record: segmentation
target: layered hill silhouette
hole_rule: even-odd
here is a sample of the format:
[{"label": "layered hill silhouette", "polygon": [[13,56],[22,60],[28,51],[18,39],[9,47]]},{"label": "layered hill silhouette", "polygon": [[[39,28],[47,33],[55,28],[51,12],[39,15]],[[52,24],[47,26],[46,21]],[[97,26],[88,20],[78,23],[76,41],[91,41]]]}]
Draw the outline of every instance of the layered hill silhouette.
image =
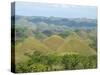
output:
[{"label": "layered hill silhouette", "polygon": [[66,39],[64,39],[61,37],[57,35],[53,35],[43,40],[43,42],[41,42],[37,39],[33,37],[30,37],[25,40],[24,41],[20,43],[15,46],[15,56],[16,56],[15,58],[17,62],[23,61],[21,60],[24,59],[24,61],[28,59],[28,57],[24,54],[30,54],[34,52],[35,51],[39,51],[46,54],[48,53],[52,53],[54,51],[58,53],[58,54],[65,53],[74,53],[84,55],[92,55],[96,54],[96,51],[94,50],[90,47],[89,46],[87,43],[88,42],[83,41],[76,33],[74,33],[70,34]]}]

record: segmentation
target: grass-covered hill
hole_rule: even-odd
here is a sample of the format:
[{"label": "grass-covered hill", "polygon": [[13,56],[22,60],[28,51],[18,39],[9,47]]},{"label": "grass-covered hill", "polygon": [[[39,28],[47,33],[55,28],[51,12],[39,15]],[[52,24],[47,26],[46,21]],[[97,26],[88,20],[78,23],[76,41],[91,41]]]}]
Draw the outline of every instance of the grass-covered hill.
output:
[{"label": "grass-covered hill", "polygon": [[43,53],[47,53],[49,49],[48,47],[43,44],[38,40],[33,37],[30,37],[28,38],[22,42],[16,45],[15,50],[16,55],[15,53],[16,62],[19,62],[27,59],[28,58],[27,55],[31,55],[34,51],[38,51]]},{"label": "grass-covered hill", "polygon": [[84,55],[92,55],[96,54],[96,51],[94,50],[90,47],[89,46],[86,41],[83,41],[78,35],[73,32],[73,33],[69,35],[66,39],[64,39],[61,37],[57,35],[53,35],[47,38],[46,38],[42,41],[41,42],[37,39],[33,37],[30,37],[26,39],[22,42],[18,44],[16,44],[15,51],[16,55],[15,53],[16,62],[23,62],[23,60],[25,61],[29,59],[28,56],[29,55],[30,55],[35,51],[39,51],[39,52],[47,54],[50,53],[56,52],[57,54],[61,54],[59,55],[66,53],[64,54],[69,53],[67,54],[72,53],[72,54],[74,53]]},{"label": "grass-covered hill", "polygon": [[63,38],[57,35],[53,35],[43,40],[44,44],[48,47],[53,50],[55,50],[60,46],[63,44],[64,40]]},{"label": "grass-covered hill", "polygon": [[63,52],[72,53],[77,53],[83,55],[93,55],[97,53],[90,47],[89,46],[86,41],[82,40],[77,34],[73,33],[67,37],[65,41],[58,49],[59,52]]}]

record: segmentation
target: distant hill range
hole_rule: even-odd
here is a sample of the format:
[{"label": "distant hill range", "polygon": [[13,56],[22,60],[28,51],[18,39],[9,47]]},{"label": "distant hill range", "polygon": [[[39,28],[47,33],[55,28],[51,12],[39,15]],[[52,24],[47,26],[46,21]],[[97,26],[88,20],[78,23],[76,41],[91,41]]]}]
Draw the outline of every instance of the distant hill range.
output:
[{"label": "distant hill range", "polygon": [[[35,24],[42,23],[40,22],[45,23],[50,25],[53,24],[57,26],[61,25],[64,26],[71,28],[76,28],[74,29],[81,28],[88,29],[95,28],[97,25],[97,20],[96,19],[82,18],[69,18],[55,17],[52,16],[50,17],[36,16],[20,16],[16,15],[15,17],[15,21],[17,22],[23,19],[23,21],[26,20],[28,21],[26,22],[33,23],[33,26]],[[12,16],[12,21],[14,18],[14,16]]]}]

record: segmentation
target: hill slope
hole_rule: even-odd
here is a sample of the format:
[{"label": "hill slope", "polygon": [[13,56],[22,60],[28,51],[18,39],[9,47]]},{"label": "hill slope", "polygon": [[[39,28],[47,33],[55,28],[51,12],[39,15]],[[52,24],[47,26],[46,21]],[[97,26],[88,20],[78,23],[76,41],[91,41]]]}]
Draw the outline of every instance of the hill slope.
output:
[{"label": "hill slope", "polygon": [[97,53],[93,50],[93,49],[89,47],[87,43],[80,38],[77,34],[73,33],[71,35],[66,38],[66,40],[63,45],[58,48],[57,51],[60,52],[74,53],[80,54],[83,55],[92,55]]},{"label": "hill slope", "polygon": [[52,36],[47,38],[43,41],[45,45],[54,50],[56,50],[61,44],[62,46],[62,44],[64,41],[65,40],[61,37],[57,35],[52,35]]},{"label": "hill slope", "polygon": [[24,54],[29,54],[29,55],[35,51],[39,51],[43,53],[47,53],[49,50],[49,48],[47,47],[39,41],[33,37],[30,37],[28,38],[24,41],[21,43],[16,45],[15,50],[16,55],[15,53],[16,58],[15,56],[17,62],[22,61],[27,59],[27,55]]}]

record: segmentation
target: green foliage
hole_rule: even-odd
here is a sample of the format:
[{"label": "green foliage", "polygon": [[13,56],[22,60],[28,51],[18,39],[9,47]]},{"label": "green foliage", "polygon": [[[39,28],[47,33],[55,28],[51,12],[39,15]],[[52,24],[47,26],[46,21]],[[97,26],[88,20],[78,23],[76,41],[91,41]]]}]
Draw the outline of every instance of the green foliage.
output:
[{"label": "green foliage", "polygon": [[68,54],[70,55],[67,54],[63,56],[62,64],[63,63],[65,67],[65,69],[75,69],[75,68],[78,64],[80,61],[79,55],[73,54]]},{"label": "green foliage", "polygon": [[30,72],[30,69],[26,63],[18,63],[16,66],[16,72],[19,73],[23,73]]},{"label": "green foliage", "polygon": [[36,38],[42,40],[47,37],[47,36],[42,33],[38,31],[36,31],[35,33],[34,31],[35,37]]},{"label": "green foliage", "polygon": [[80,62],[81,62],[84,69],[88,69],[87,68],[89,69],[98,67],[97,66],[97,56],[95,55],[87,57],[86,56],[82,57],[81,58]]},{"label": "green foliage", "polygon": [[71,30],[66,30],[64,31],[59,33],[59,35],[64,38],[65,38],[70,35],[73,31]]},{"label": "green foliage", "polygon": [[30,66],[31,72],[41,72],[42,70],[42,72],[47,70],[48,67],[46,65],[38,63],[34,63],[36,64],[33,64]]},{"label": "green foliage", "polygon": [[16,72],[20,72],[18,73],[25,72],[40,72],[49,71],[64,70],[83,69],[96,68],[97,66],[97,62],[96,58],[97,59],[96,55],[90,56],[84,56],[77,54],[68,54],[60,55],[60,56],[56,54],[49,54],[45,55],[42,53],[37,51],[33,53],[34,54],[30,56],[31,59],[24,63],[17,64],[16,67]]},{"label": "green foliage", "polygon": [[17,25],[15,28],[15,30],[16,42],[23,41],[23,38],[24,40],[27,36],[28,38],[26,31],[26,27],[21,26],[23,27]]}]

